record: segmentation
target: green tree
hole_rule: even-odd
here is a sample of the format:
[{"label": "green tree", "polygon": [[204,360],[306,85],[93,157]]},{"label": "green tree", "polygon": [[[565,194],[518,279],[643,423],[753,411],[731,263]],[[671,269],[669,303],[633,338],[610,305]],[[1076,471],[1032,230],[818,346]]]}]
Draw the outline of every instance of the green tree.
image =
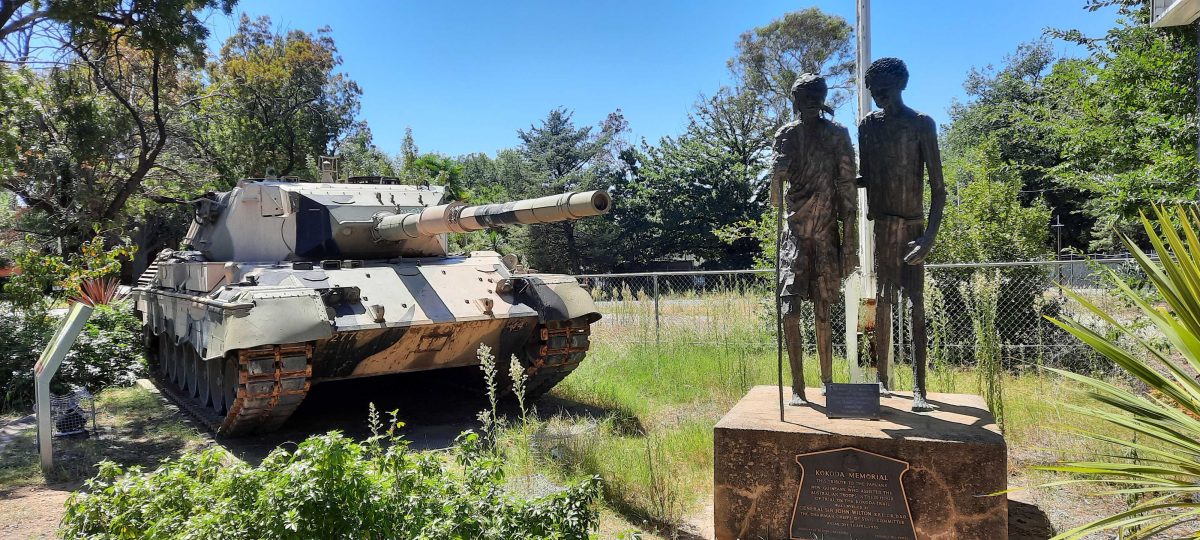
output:
[{"label": "green tree", "polygon": [[1044,200],[1063,224],[1064,247],[1086,249],[1091,240],[1095,219],[1087,210],[1089,196],[1085,191],[1058,183],[1051,172],[1061,163],[1061,150],[1054,142],[1054,114],[1053,97],[1045,81],[1057,59],[1049,42],[1043,40],[1020,45],[999,70],[990,67],[971,70],[963,84],[969,99],[968,103],[954,102],[950,108],[950,122],[945,130],[946,162],[963,162],[981,153],[990,155],[1019,179],[1021,187],[1016,196],[1028,206],[1036,200]]},{"label": "green tree", "polygon": [[381,150],[374,144],[372,132],[364,121],[356,127],[349,136],[338,142],[337,149],[337,155],[340,161],[340,172],[343,177],[364,176],[375,176],[398,177],[400,172],[400,168],[394,159]]},{"label": "green tree", "polygon": [[445,187],[445,201],[465,201],[465,191],[462,185],[462,167],[457,161],[444,155],[431,153],[420,155],[403,165],[402,178],[412,183],[427,183]]},{"label": "green tree", "polygon": [[786,119],[791,108],[790,89],[798,75],[807,72],[825,76],[831,91],[831,101],[836,106],[848,99],[853,83],[855,55],[851,26],[840,16],[826,14],[816,7],[803,10],[788,13],[764,26],[744,32],[736,43],[737,55],[728,62],[729,67],[738,78],[741,86],[770,104],[776,118]]},{"label": "green tree", "polygon": [[657,146],[643,145],[638,161],[637,174],[639,185],[647,191],[648,202],[646,212],[659,232],[653,247],[655,258],[690,255],[724,267],[747,268],[761,248],[752,235],[729,234],[729,226],[740,227],[761,217],[767,197],[764,171],[770,156],[770,136],[773,123],[766,105],[747,94],[723,88],[716,96],[699,100],[690,115],[687,130],[677,137],[663,137]]},{"label": "green tree", "polygon": [[420,153],[414,139],[411,127],[406,127],[404,139],[403,139],[400,152],[400,161],[402,166],[406,166],[414,161]]},{"label": "green tree", "polygon": [[1065,225],[1064,239],[1067,246],[1095,250],[1119,249],[1116,233],[1125,232],[1143,238],[1134,221],[1138,210],[1153,202],[1194,200],[1196,196],[1196,36],[1190,28],[1149,28],[1149,3],[1130,0],[1088,0],[1085,5],[1089,11],[1116,5],[1120,17],[1114,27],[1100,37],[1089,37],[1076,30],[1050,30],[1049,36],[1083,45],[1089,53],[1084,58],[1055,58],[1048,42],[1021,45],[1000,70],[973,70],[966,82],[970,102],[953,106],[947,133],[947,157],[964,156],[984,146],[996,149],[1000,161],[1021,175],[1021,201],[1027,205],[1042,196]]},{"label": "green tree", "polygon": [[1044,200],[1037,199],[1027,206],[1020,203],[1021,180],[1015,168],[999,161],[994,149],[981,148],[946,163],[945,168],[948,184],[952,186],[951,203],[947,207],[937,247],[931,255],[930,262],[998,262],[1042,259],[1051,253],[1048,247],[1048,226],[1052,211]]},{"label": "green tree", "polygon": [[1142,239],[1136,220],[1138,213],[1151,203],[1192,201],[1196,199],[1196,105],[1197,49],[1195,32],[1190,28],[1149,28],[1149,3],[1118,2],[1121,20],[1101,38],[1089,38],[1076,31],[1056,32],[1058,36],[1086,45],[1092,53],[1084,59],[1057,62],[1046,82],[1054,105],[1053,142],[1061,152],[1062,162],[1050,172],[1060,185],[1089,193],[1089,211],[1097,218],[1093,247],[1111,249],[1120,246],[1115,231],[1126,231]]},{"label": "green tree", "polygon": [[[595,133],[592,126],[576,127],[569,110],[558,108],[550,111],[540,123],[517,133],[521,143],[515,154],[503,156],[506,161],[519,156],[520,163],[505,163],[502,175],[513,175],[507,180],[510,195],[517,198],[530,198],[566,192],[608,188],[621,168],[614,155],[620,134],[628,129],[620,110],[612,113]],[[611,249],[620,235],[610,222],[601,217],[582,220],[532,226],[515,233],[520,249],[532,266],[541,270],[578,273],[586,260],[591,268],[611,268],[617,259]]]},{"label": "green tree", "polygon": [[315,34],[294,30],[281,34],[273,30],[268,17],[253,19],[243,15],[236,33],[223,44],[218,58],[208,66],[210,99],[196,102],[193,127],[195,142],[212,160],[216,168],[228,183],[246,177],[266,175],[270,170],[281,176],[296,175],[306,179],[317,179],[315,165],[318,157],[332,152],[340,138],[354,129],[361,91],[357,84],[346,75],[336,71],[342,62],[328,27],[318,29]]},{"label": "green tree", "polygon": [[[28,55],[28,48],[5,42],[4,55],[16,69],[5,67],[0,78],[0,108],[5,110],[0,158],[0,186],[16,194],[30,211],[22,215],[21,228],[48,239],[61,238],[68,252],[78,243],[91,237],[97,223],[119,225],[148,183],[171,173],[163,158],[175,134],[172,128],[178,110],[188,102],[192,70],[201,64],[208,30],[199,19],[201,12],[211,9],[230,11],[234,2],[227,0],[172,0],[88,2],[63,0],[43,2],[6,2],[0,9],[3,37],[37,33],[40,50],[36,59]],[[50,58],[50,68],[33,71],[29,66],[35,59],[42,66]]]}]

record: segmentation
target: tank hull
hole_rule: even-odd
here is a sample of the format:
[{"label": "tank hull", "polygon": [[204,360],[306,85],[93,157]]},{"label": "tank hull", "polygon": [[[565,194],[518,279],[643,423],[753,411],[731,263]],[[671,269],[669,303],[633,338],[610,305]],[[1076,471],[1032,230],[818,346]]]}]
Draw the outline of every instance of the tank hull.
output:
[{"label": "tank hull", "polygon": [[510,357],[517,356],[528,379],[527,387],[534,398],[550,389],[584,359],[589,343],[588,325],[599,317],[589,295],[570,276],[515,272],[493,252],[477,252],[468,257],[327,262],[218,263],[172,253],[160,257],[134,289],[135,304],[143,318],[148,347],[162,380],[181,404],[220,434],[233,436],[278,429],[312,385],[327,381],[477,365],[480,345],[490,346],[505,377]]},{"label": "tank hull", "polygon": [[537,322],[536,317],[468,321],[338,333],[329,339],[316,342],[313,363],[313,382],[478,365],[477,352],[480,345],[487,345],[498,359],[507,359],[514,354],[523,354],[526,346],[533,340]]}]

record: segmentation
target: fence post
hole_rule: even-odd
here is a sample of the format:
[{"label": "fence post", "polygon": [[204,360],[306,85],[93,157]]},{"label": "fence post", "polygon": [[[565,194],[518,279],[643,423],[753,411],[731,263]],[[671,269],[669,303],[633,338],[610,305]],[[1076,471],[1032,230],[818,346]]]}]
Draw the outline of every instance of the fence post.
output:
[{"label": "fence post", "polygon": [[659,278],[658,274],[654,274],[652,279],[653,285],[653,300],[656,340],[656,345],[660,344],[660,317],[659,294]]},{"label": "fence post", "polygon": [[47,344],[34,366],[38,447],[42,469],[45,473],[51,470],[53,463],[52,438],[54,427],[51,417],[52,413],[51,405],[50,382],[95,308],[80,302],[75,302],[61,322],[54,336]]}]

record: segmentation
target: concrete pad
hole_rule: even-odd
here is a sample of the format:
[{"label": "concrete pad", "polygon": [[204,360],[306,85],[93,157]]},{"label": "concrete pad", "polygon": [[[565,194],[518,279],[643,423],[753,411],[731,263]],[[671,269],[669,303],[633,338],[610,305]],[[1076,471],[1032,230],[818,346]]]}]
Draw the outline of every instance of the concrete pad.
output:
[{"label": "concrete pad", "polygon": [[[906,462],[907,466],[899,475],[901,488],[894,492],[906,500],[913,527],[905,533],[896,533],[896,525],[882,525],[874,538],[963,539],[1007,539],[1007,498],[987,495],[1007,489],[1007,446],[982,396],[955,394],[929,394],[929,401],[939,409],[929,413],[911,413],[911,396],[900,395],[881,399],[881,420],[829,419],[825,417],[824,400],[817,389],[809,389],[810,405],[802,407],[786,406],[785,419],[780,422],[777,386],[756,386],[715,426],[714,514],[716,539],[851,538],[847,529],[826,533],[793,533],[793,517],[804,521],[818,513],[798,501],[804,471],[797,456],[835,450],[883,463]],[[869,495],[853,501],[854,490],[871,491],[851,481],[848,494],[822,499],[847,523],[869,529],[878,525],[870,510]],[[856,530],[854,539],[869,538]],[[808,482],[818,481],[811,471]]]}]

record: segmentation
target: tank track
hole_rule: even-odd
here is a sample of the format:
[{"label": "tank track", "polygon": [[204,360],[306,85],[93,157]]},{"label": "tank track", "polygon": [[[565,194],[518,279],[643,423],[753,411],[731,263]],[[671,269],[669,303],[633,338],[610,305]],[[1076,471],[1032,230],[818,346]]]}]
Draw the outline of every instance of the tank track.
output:
[{"label": "tank track", "polygon": [[291,416],[311,387],[311,362],[313,346],[309,343],[266,346],[232,352],[223,360],[202,360],[190,345],[173,345],[166,336],[160,336],[157,356],[159,367],[156,373],[160,389],[184,410],[218,435],[226,437],[235,437],[276,430]]},{"label": "tank track", "polygon": [[536,332],[538,339],[532,346],[527,357],[526,376],[526,394],[530,400],[536,399],[548,392],[574,370],[584,358],[590,346],[590,324],[581,318],[565,321],[556,321],[540,325]]},{"label": "tank track", "polygon": [[[235,437],[277,430],[289,418],[303,400],[311,386],[313,345],[309,343],[266,346],[232,352],[223,360],[203,361],[189,344],[176,345],[165,335],[154,339],[158,344],[156,357],[159,368],[154,371],[161,390],[190,415],[221,437]],[[574,370],[584,358],[590,346],[590,324],[582,319],[541,324],[536,331],[536,341],[530,344],[525,358],[526,398],[533,401],[548,392]]]}]

